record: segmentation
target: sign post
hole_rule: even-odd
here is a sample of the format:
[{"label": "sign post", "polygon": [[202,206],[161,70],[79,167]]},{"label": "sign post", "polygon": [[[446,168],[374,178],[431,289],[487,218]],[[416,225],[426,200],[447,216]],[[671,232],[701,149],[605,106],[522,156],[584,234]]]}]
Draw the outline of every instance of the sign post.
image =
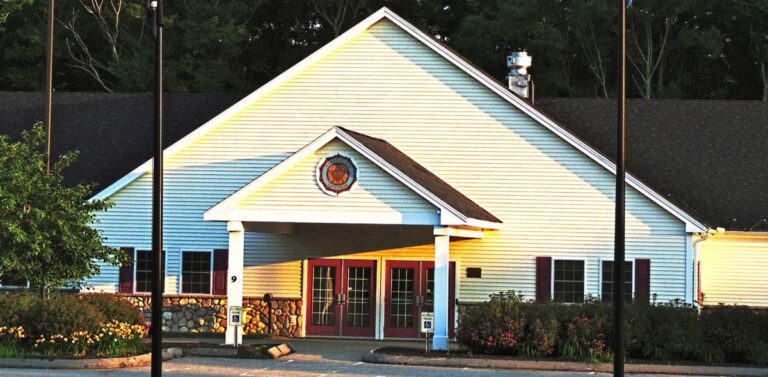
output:
[{"label": "sign post", "polygon": [[241,306],[230,306],[228,313],[228,325],[235,327],[235,339],[234,337],[235,348],[239,347],[238,340],[238,328],[242,326],[243,322],[243,311]]},{"label": "sign post", "polygon": [[420,331],[426,334],[425,339],[425,352],[428,353],[429,351],[429,334],[434,332],[434,312],[421,312]]}]

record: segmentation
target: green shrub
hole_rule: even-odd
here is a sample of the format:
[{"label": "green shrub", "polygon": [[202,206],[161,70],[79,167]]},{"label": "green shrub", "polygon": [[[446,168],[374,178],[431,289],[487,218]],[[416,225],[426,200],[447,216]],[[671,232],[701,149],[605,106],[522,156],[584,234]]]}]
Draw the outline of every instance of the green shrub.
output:
[{"label": "green shrub", "polygon": [[557,347],[559,323],[556,314],[556,306],[553,304],[538,304],[524,303],[521,307],[521,312],[524,319],[524,335],[520,347],[519,355],[527,357],[542,357],[552,355]]},{"label": "green shrub", "polygon": [[768,317],[768,313],[743,306],[732,306],[722,305],[717,307],[707,308],[702,312],[701,319],[704,330],[705,341],[718,346],[722,351],[726,361],[739,363],[768,364]]},{"label": "green shrub", "polygon": [[595,303],[587,303],[578,305],[559,305],[558,320],[561,325],[558,344],[558,354],[562,357],[569,360],[580,360],[590,362],[606,361],[610,359],[610,353],[608,347],[609,335],[611,331],[610,319],[607,305]]},{"label": "green shrub", "polygon": [[7,292],[5,293],[0,293],[0,326],[17,326],[20,324],[25,312],[32,306],[36,304],[39,299],[37,296],[24,292]]},{"label": "green shrub", "polygon": [[80,300],[76,295],[64,294],[46,300],[40,299],[28,308],[23,314],[20,325],[25,328],[32,337],[37,337],[41,335],[47,336],[57,334],[69,334],[76,331],[96,331],[102,323],[107,322],[107,318],[94,306]]},{"label": "green shrub", "polygon": [[677,301],[665,304],[653,305],[638,303],[627,306],[627,353],[630,358],[634,358],[661,361],[684,360],[712,362],[722,362],[723,356],[719,349],[705,342],[703,331],[696,308]]},{"label": "green shrub", "polygon": [[512,292],[491,295],[490,301],[480,305],[469,307],[460,317],[458,340],[472,350],[479,352],[510,355],[515,354],[520,345],[523,332],[523,323],[520,311],[521,301],[520,297]]},{"label": "green shrub", "polygon": [[103,314],[106,319],[132,324],[143,324],[144,320],[142,312],[139,309],[128,302],[111,295],[93,294],[79,296],[83,302],[84,302],[94,306]]},{"label": "green shrub", "polygon": [[[460,315],[458,341],[473,352],[533,357],[556,356],[564,359],[594,362],[610,360],[613,330],[611,305],[589,301],[582,304],[565,305],[561,304],[525,302],[514,291],[492,295],[489,301],[466,308]],[[628,358],[659,361],[733,362],[768,365],[768,312],[740,306],[724,306],[704,309],[702,314],[693,306],[674,301],[669,303],[654,305],[636,303],[626,306],[627,333],[626,346]]]}]

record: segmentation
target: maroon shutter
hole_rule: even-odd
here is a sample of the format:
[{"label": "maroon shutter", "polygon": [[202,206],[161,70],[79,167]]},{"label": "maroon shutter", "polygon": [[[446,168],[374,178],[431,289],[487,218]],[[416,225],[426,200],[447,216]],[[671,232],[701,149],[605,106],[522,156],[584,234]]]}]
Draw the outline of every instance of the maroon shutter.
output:
[{"label": "maroon shutter", "polygon": [[552,261],[552,257],[536,257],[536,301],[547,301],[551,299],[551,281]]},{"label": "maroon shutter", "polygon": [[128,294],[133,293],[134,287],[134,265],[133,261],[134,257],[134,248],[120,248],[127,252],[130,256],[130,261],[120,267],[119,272],[119,293],[126,293]]},{"label": "maroon shutter", "polygon": [[212,293],[215,295],[227,295],[227,284],[228,262],[228,249],[218,249],[214,250],[213,285]]},{"label": "maroon shutter", "polygon": [[639,302],[649,302],[650,296],[650,259],[635,259],[635,299]]}]

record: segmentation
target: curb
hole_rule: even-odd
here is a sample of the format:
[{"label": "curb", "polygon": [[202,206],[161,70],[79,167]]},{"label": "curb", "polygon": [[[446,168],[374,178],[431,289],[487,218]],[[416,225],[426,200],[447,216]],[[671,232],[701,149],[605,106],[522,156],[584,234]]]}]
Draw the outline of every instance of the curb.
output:
[{"label": "curb", "polygon": [[[522,360],[487,358],[457,358],[409,356],[402,356],[378,354],[373,351],[363,356],[363,361],[368,363],[416,366],[466,368],[529,370],[584,372],[591,372],[612,373],[612,364],[607,363],[593,364],[587,364],[578,362]],[[625,364],[626,373],[661,374],[689,375],[704,376],[768,376],[768,368],[680,365],[645,364]]]},{"label": "curb", "polygon": [[[151,353],[148,353],[140,355],[127,357],[111,358],[87,359],[26,359],[0,358],[0,368],[25,368],[48,369],[111,369],[143,366],[151,364]],[[182,356],[182,349],[178,347],[171,347],[163,350],[162,355],[163,360],[168,360]]]}]

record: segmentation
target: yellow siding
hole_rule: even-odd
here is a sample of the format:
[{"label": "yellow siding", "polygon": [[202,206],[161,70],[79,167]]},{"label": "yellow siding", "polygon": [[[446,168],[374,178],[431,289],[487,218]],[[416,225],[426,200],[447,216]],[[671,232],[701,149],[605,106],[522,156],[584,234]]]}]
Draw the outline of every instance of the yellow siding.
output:
[{"label": "yellow siding", "polygon": [[[213,249],[227,246],[227,234],[223,223],[203,221],[201,214],[332,127],[340,126],[387,140],[504,221],[503,228],[479,240],[452,242],[451,257],[465,267],[483,267],[483,279],[468,279],[459,271],[461,301],[481,301],[495,291],[515,289],[529,297],[534,296],[535,257],[540,255],[585,257],[588,293],[598,294],[599,259],[613,256],[614,175],[388,21],[381,21],[168,159],[166,185],[166,244],[171,252],[188,249]],[[632,188],[627,188],[627,257],[652,259],[651,293],[657,293],[660,301],[685,297],[685,225]],[[303,237],[249,232],[246,238],[246,296],[270,291],[279,296],[298,297],[301,293],[301,259],[317,255],[359,254],[359,247],[338,247],[319,240],[329,234],[318,230]],[[135,240],[149,244],[150,175],[146,175],[115,194],[116,206],[101,217],[103,230],[114,246]],[[432,258],[432,244],[405,247],[381,247],[378,255]],[[394,228],[384,231],[385,239],[399,239],[403,231]],[[178,273],[178,264],[169,266],[169,274]],[[104,276],[116,275],[116,270],[105,269]],[[356,232],[358,242],[367,243],[364,236]],[[138,227],[125,228],[128,223]]]},{"label": "yellow siding", "polygon": [[759,235],[717,236],[702,242],[700,251],[701,273],[701,290],[704,295],[703,305],[734,304],[768,307],[768,236],[764,232],[760,238]]}]

